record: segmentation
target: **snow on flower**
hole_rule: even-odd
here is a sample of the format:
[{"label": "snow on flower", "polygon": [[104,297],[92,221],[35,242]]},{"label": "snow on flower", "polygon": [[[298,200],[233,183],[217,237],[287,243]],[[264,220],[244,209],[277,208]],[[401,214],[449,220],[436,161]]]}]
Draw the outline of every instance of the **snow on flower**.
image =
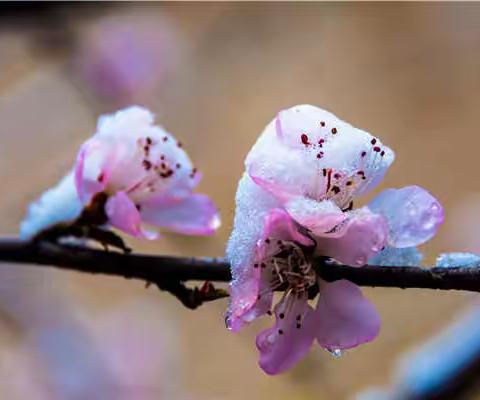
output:
[{"label": "snow on flower", "polygon": [[[270,374],[284,372],[304,356],[315,339],[324,348],[335,354],[375,339],[380,327],[380,318],[374,307],[354,284],[344,280],[328,283],[319,278],[312,264],[315,256],[330,257],[338,262],[360,267],[387,247],[392,260],[397,248],[400,256],[405,257],[404,248],[410,248],[431,239],[443,220],[443,210],[438,201],[422,188],[415,186],[385,190],[367,206],[354,210],[353,203],[355,197],[366,193],[378,185],[394,159],[394,153],[377,138],[340,120],[331,113],[310,105],[300,105],[280,112],[266,128],[246,158],[246,169],[237,191],[234,227],[227,248],[227,256],[232,266],[231,301],[227,317],[227,326],[236,332],[245,324],[265,314],[275,314],[276,324],[256,337],[261,369]],[[315,310],[309,305],[309,298],[317,285],[320,293]],[[273,292],[280,289],[285,291],[279,302],[273,307]]]},{"label": "snow on flower", "polygon": [[[219,227],[220,221],[216,207],[207,196],[193,192],[201,177],[179,142],[161,127],[154,125],[153,115],[146,109],[134,106],[100,118],[98,124],[96,133],[81,146],[73,172],[59,188],[49,192],[41,197],[39,201],[30,207],[30,212],[23,225],[23,238],[29,238],[42,230],[59,222],[59,218],[54,217],[55,211],[72,208],[76,212],[68,213],[68,217],[78,217],[79,211],[84,210],[79,218],[94,218],[94,223],[100,225],[107,223],[133,236],[153,239],[158,236],[156,232],[145,229],[144,224],[148,224],[185,234],[200,235],[210,235]],[[72,186],[76,188],[76,196],[72,196]]]},{"label": "snow on flower", "polygon": [[78,197],[75,186],[73,173],[69,173],[54,187],[48,190],[44,193],[34,202],[29,205],[26,218],[22,222],[20,226],[20,238],[23,240],[29,240],[46,228],[63,222],[72,221],[80,216],[83,207]]}]

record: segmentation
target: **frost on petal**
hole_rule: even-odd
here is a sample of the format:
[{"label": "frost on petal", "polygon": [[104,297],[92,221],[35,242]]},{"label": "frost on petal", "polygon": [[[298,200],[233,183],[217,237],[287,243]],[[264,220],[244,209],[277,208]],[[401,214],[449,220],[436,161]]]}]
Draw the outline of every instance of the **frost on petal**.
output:
[{"label": "frost on petal", "polygon": [[281,373],[287,370],[293,366],[304,357],[311,347],[315,336],[315,321],[313,309],[308,304],[306,295],[298,297],[294,294],[289,295],[275,307],[275,314],[276,322],[274,326],[261,332],[257,337],[256,344],[260,354],[259,365],[266,373],[272,375]]},{"label": "frost on petal", "polygon": [[436,262],[436,267],[446,268],[451,267],[478,267],[480,264],[480,256],[472,253],[462,252],[454,252],[450,253],[443,253],[438,256]]},{"label": "frost on petal", "polygon": [[349,281],[341,280],[330,283],[325,283],[321,285],[320,294],[316,310],[317,324],[317,340],[322,347],[331,351],[337,349],[342,350],[352,348],[364,343],[370,342],[378,335],[380,327],[380,318],[373,304],[368,301],[363,295],[358,287]]},{"label": "frost on petal", "polygon": [[423,254],[415,247],[400,248],[396,248],[387,246],[387,247],[375,256],[368,260],[368,264],[380,266],[420,266],[422,262],[423,258]]},{"label": "frost on petal", "polygon": [[355,128],[327,111],[308,105],[300,105],[281,111],[273,121],[266,128],[250,152],[246,161],[247,171],[257,183],[274,194],[282,201],[287,201],[293,196],[304,196],[317,200],[331,199],[341,208],[346,208],[353,197],[367,192],[377,185],[394,159],[394,153],[377,139],[365,131]]},{"label": "frost on petal", "polygon": [[301,225],[309,230],[315,235],[321,236],[330,231],[336,226],[343,222],[347,218],[347,214],[341,211],[334,202],[328,200],[320,201],[320,202],[304,197],[296,197],[285,204],[285,208],[289,215]]},{"label": "frost on petal", "polygon": [[124,232],[136,237],[150,239],[156,239],[158,235],[154,232],[142,229],[140,214],[135,205],[124,192],[119,192],[108,199],[105,207],[105,211],[107,215],[109,224]]},{"label": "frost on petal", "polygon": [[323,178],[318,175],[315,159],[311,157],[305,157],[303,152],[285,146],[279,139],[276,134],[275,127],[275,123],[271,122],[265,129],[248,155],[246,159],[246,171],[255,182],[264,189],[276,196],[280,201],[286,201],[295,196],[302,196],[311,191],[311,186],[317,184],[322,184]]},{"label": "frost on petal", "polygon": [[409,247],[419,245],[431,239],[436,233],[439,227],[443,222],[443,208],[439,202],[427,191],[417,186],[410,186],[399,189],[387,189],[380,193],[368,206],[372,211],[383,214],[387,219],[389,227],[389,245],[393,247]]},{"label": "frost on petal", "polygon": [[191,235],[212,235],[220,225],[220,218],[217,210],[214,204],[207,195],[200,194],[192,194],[191,196],[177,201],[167,202],[150,203],[141,208],[141,216],[144,221],[159,227],[166,228],[176,232]]},{"label": "frost on petal", "polygon": [[317,247],[316,252],[318,255],[331,257],[342,263],[354,266],[361,266],[366,264],[370,258],[382,250],[386,243],[388,228],[383,216],[369,212],[367,208],[363,208],[351,213],[348,220],[343,223],[338,229],[338,233],[333,232],[331,237],[326,236],[317,238]]},{"label": "frost on petal", "polygon": [[73,173],[69,173],[54,187],[45,192],[36,201],[29,205],[27,215],[20,225],[20,238],[23,240],[28,240],[44,230],[59,223],[73,221],[81,214],[83,207],[78,197],[74,182],[74,178]]},{"label": "frost on petal", "polygon": [[230,285],[230,302],[227,319],[227,324],[231,330],[236,331],[244,324],[243,315],[247,313],[256,302],[259,289],[258,278],[255,274],[254,264],[257,251],[257,242],[262,238],[265,227],[265,217],[271,209],[279,206],[278,201],[271,195],[256,185],[248,175],[244,174],[239,183],[236,198],[236,209],[234,223],[234,227],[227,245],[226,256],[230,263],[233,278]]}]

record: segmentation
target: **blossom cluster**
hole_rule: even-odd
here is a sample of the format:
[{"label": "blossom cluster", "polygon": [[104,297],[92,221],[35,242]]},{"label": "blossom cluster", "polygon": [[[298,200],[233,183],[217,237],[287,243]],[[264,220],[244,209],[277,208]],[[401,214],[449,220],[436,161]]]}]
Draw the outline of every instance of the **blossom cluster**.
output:
[{"label": "blossom cluster", "polygon": [[[417,186],[383,190],[367,205],[356,208],[353,201],[377,187],[394,160],[394,152],[376,137],[341,120],[331,113],[310,105],[299,105],[279,112],[264,130],[246,158],[245,171],[238,185],[234,226],[227,247],[227,258],[231,265],[230,303],[226,320],[228,328],[235,332],[261,316],[275,316],[273,326],[261,332],[256,341],[260,357],[259,365],[268,375],[284,372],[298,362],[310,349],[314,341],[334,355],[374,339],[379,333],[380,317],[375,308],[356,285],[346,280],[327,282],[320,277],[318,258],[328,258],[331,262],[358,267],[371,263],[379,265],[417,264],[422,256],[415,247],[432,238],[443,221],[443,207],[429,192]],[[30,206],[28,215],[21,227],[21,236],[28,240],[53,225],[86,222],[111,226],[138,238],[155,239],[159,234],[147,226],[154,226],[185,234],[210,235],[220,226],[217,208],[207,196],[193,192],[201,177],[179,141],[161,127],[154,124],[153,115],[142,107],[131,107],[99,119],[96,133],[82,145],[73,170],[54,188],[49,190]],[[282,292],[276,302],[274,292]]]}]

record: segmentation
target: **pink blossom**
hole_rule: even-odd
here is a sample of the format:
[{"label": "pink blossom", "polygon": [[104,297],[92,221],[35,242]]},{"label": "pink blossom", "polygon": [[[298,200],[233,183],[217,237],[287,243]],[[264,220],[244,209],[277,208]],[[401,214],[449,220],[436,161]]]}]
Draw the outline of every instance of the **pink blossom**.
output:
[{"label": "pink blossom", "polygon": [[219,227],[220,221],[215,205],[206,195],[193,193],[193,190],[200,180],[201,176],[191,162],[181,143],[161,127],[154,125],[153,116],[148,110],[138,107],[130,107],[111,115],[100,117],[96,134],[84,143],[79,152],[75,168],[75,181],[78,195],[82,203],[87,206],[101,194],[106,196],[105,211],[109,224],[133,236],[154,239],[158,234],[143,228],[144,223],[186,234],[201,235],[210,235]]},{"label": "pink blossom", "polygon": [[201,179],[201,175],[193,165],[179,141],[161,127],[154,125],[153,116],[147,109],[134,106],[100,118],[96,133],[81,146],[74,169],[63,178],[58,185],[47,191],[29,206],[28,213],[20,228],[21,239],[29,240],[48,228],[60,224],[80,223],[91,226],[108,224],[136,237],[151,239],[158,237],[157,232],[144,228],[146,224],[189,235],[212,235],[221,223],[215,204],[205,195],[192,192]]},{"label": "pink blossom", "polygon": [[[315,339],[324,348],[333,352],[354,347],[372,340],[377,336],[380,326],[380,318],[374,307],[353,283],[346,281],[328,283],[319,278],[312,265],[314,256],[327,256],[341,263],[361,267],[385,248],[404,248],[418,245],[430,239],[443,221],[443,209],[436,199],[417,186],[385,190],[366,207],[353,209],[353,197],[364,194],[378,185],[394,158],[394,153],[377,138],[340,120],[331,113],[309,105],[301,105],[282,111],[266,128],[248,155],[246,161],[246,172],[240,181],[237,193],[235,222],[227,250],[227,255],[232,266],[231,302],[227,318],[228,327],[236,332],[245,324],[264,314],[272,314],[273,291],[285,288],[281,301],[273,308],[277,323],[257,336],[257,347],[260,353],[260,365],[265,372],[272,374],[283,372],[303,357]],[[317,285],[320,293],[315,311],[309,304],[309,294]]]}]

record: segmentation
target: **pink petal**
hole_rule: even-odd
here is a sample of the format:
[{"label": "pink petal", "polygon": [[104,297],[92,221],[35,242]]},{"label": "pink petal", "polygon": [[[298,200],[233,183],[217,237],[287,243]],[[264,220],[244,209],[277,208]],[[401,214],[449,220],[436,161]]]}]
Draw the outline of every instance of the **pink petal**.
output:
[{"label": "pink petal", "polygon": [[425,242],[432,238],[436,233],[444,218],[443,207],[429,192],[418,186],[409,186],[399,189],[387,189],[382,192],[370,203],[368,207],[375,212],[383,214],[387,220],[389,228],[389,236],[388,240],[390,246],[402,248],[416,246]]},{"label": "pink petal", "polygon": [[374,214],[363,208],[351,213],[351,217],[343,226],[339,228],[341,235],[337,237],[321,237],[317,239],[317,254],[325,256],[331,257],[342,263],[354,266],[361,266],[366,264],[370,258],[383,249],[387,241],[388,226],[383,216],[378,214]]},{"label": "pink petal", "polygon": [[291,217],[296,220],[299,224],[308,229],[315,235],[322,236],[344,221],[347,217],[347,214],[342,212],[338,206],[334,202],[326,200],[322,201],[317,201],[304,197],[296,197],[285,204],[285,208]]},{"label": "pink petal", "polygon": [[119,192],[108,199],[105,208],[106,213],[110,224],[115,227],[135,237],[144,238],[151,240],[156,239],[159,235],[155,232],[142,230],[140,214],[134,203],[130,199],[125,192]]},{"label": "pink petal", "polygon": [[213,235],[220,225],[220,220],[217,209],[214,204],[208,196],[201,194],[194,194],[184,199],[170,203],[159,202],[155,204],[150,203],[142,207],[141,214],[143,220],[159,227],[167,228],[176,232],[191,235]]},{"label": "pink petal", "polygon": [[272,238],[290,241],[294,241],[306,246],[310,246],[313,245],[313,241],[309,238],[299,232],[299,227],[296,226],[290,215],[285,210],[278,208],[276,208],[271,210],[265,218],[265,226],[262,239]]},{"label": "pink petal", "polygon": [[359,288],[351,282],[345,280],[341,280],[331,283],[326,283],[321,285],[320,295],[316,310],[318,320],[317,324],[317,340],[322,347],[331,351],[337,349],[348,349],[371,341],[378,335],[380,327],[380,317],[373,304],[363,296]]},{"label": "pink petal", "polygon": [[[93,139],[90,139],[82,145],[78,154],[74,170],[75,178],[75,183],[78,195],[83,204],[88,204],[94,195],[104,190],[109,176],[108,170],[104,170],[103,166],[100,159],[102,150],[99,142]],[[87,158],[92,156],[98,160],[94,166],[87,166],[86,164]]]},{"label": "pink petal", "polygon": [[259,365],[267,374],[278,374],[287,370],[293,366],[304,357],[311,347],[315,336],[315,319],[313,310],[308,304],[306,297],[298,299],[295,295],[291,295],[286,300],[289,304],[288,308],[283,307],[282,302],[275,307],[276,322],[274,326],[261,332],[257,337],[256,342],[257,348],[260,354]]}]

